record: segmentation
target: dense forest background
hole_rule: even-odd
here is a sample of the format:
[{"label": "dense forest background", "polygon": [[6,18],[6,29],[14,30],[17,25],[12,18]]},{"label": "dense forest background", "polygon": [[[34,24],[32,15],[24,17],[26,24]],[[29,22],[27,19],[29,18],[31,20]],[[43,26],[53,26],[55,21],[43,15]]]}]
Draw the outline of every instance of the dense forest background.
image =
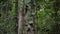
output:
[{"label": "dense forest background", "polygon": [[[32,1],[32,0],[0,0],[0,34],[18,34],[20,32],[22,33],[23,32],[23,34],[26,34],[26,32],[30,31],[30,29],[32,29],[33,28],[34,29],[35,34],[60,34],[60,0],[34,0]],[[33,21],[34,23],[31,24],[29,25],[30,22],[32,22]],[[18,17],[22,16],[21,18]],[[22,20],[22,21],[19,21],[19,20]],[[23,26],[20,25],[23,24]],[[30,27],[30,26],[33,26],[33,27]],[[22,29],[22,30],[19,30],[19,29]],[[25,30],[28,29],[28,31]],[[28,33],[28,34],[31,34],[31,33]],[[34,14],[32,15],[32,14]],[[29,22],[29,21],[31,21]],[[27,25],[26,24],[27,23]],[[19,28],[19,27],[21,27]],[[31,28],[29,29],[29,28]],[[22,30],[24,30],[22,31]],[[31,15],[31,16],[30,15]],[[31,16],[32,16],[32,17]],[[31,18],[30,17],[31,17]],[[33,18],[33,19],[32,18]],[[30,20],[29,20],[30,19]],[[28,22],[29,22],[29,23]],[[32,24],[33,24],[33,25]],[[27,27],[26,26],[27,26]],[[26,27],[26,28],[25,27]],[[28,27],[29,27],[29,28]],[[33,32],[33,31],[32,31]]]}]

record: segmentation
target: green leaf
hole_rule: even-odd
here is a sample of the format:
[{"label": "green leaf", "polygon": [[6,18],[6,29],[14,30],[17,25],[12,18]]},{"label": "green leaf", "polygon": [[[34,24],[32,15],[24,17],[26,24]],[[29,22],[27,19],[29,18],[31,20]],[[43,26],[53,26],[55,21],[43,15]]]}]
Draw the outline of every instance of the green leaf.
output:
[{"label": "green leaf", "polygon": [[25,0],[25,4],[29,3],[31,0]]}]

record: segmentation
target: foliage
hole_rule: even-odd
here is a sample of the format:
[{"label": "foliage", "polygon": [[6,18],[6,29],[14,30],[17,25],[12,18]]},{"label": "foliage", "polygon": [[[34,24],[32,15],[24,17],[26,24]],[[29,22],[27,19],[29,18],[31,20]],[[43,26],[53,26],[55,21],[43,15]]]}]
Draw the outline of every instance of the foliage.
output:
[{"label": "foliage", "polygon": [[[16,16],[15,15],[16,13],[15,13],[15,3],[14,2],[15,2],[15,0],[10,0],[10,4],[7,5],[11,6],[11,8],[7,7],[6,5],[7,3],[6,2],[9,1],[9,0],[1,0],[1,2],[4,2],[4,4],[1,5],[5,5],[1,7],[1,10],[0,11],[1,13],[0,14],[2,15],[0,16],[0,34],[7,34],[8,33],[8,34],[15,34],[16,22],[15,22],[15,18]],[[5,8],[3,9],[3,8]],[[4,9],[6,9],[4,10]],[[12,1],[12,2],[11,1]],[[5,6],[5,7],[4,6]],[[8,9],[9,9],[9,10]],[[8,10],[8,11],[7,11]]]},{"label": "foliage", "polygon": [[[56,12],[54,11],[54,0],[35,0],[35,25],[36,25],[36,29],[38,31],[38,34],[48,34],[49,33],[49,34],[54,34],[54,30],[55,30],[56,24],[54,19],[55,17],[54,17],[54,13]],[[5,34],[6,31],[8,34],[16,34],[15,29],[17,25],[16,25],[16,18],[14,18],[19,16],[16,16],[17,13],[16,12],[15,2],[16,2],[16,0],[11,0],[10,4],[11,3],[11,5],[8,5],[12,7],[10,9],[8,8],[7,9],[9,9],[8,11],[5,8],[7,7],[6,4],[8,0],[0,0],[0,3],[1,5],[0,6],[3,6],[3,7],[0,8],[0,34]],[[58,11],[57,11],[58,12],[58,20],[57,20],[58,21],[57,24],[58,24],[58,27],[60,26],[60,8],[58,8]],[[27,5],[30,2],[30,0],[28,1],[28,0],[25,0],[25,5]],[[59,1],[58,3],[59,3],[58,7],[60,7],[60,0],[58,0]],[[17,1],[20,2],[20,0]],[[3,5],[5,5],[5,7]],[[1,3],[2,3],[2,4]],[[18,7],[19,8],[19,7]],[[4,9],[3,9],[4,8]],[[5,9],[5,10],[4,10]],[[29,18],[29,17],[28,17]],[[60,30],[60,29],[59,29]]]}]

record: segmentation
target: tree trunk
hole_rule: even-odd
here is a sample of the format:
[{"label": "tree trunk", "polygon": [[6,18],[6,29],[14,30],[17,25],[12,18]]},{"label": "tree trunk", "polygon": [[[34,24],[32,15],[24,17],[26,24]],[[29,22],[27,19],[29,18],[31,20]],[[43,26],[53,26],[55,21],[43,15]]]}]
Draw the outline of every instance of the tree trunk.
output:
[{"label": "tree trunk", "polygon": [[20,3],[19,15],[19,19],[18,28],[18,34],[23,34],[23,29],[24,17],[24,0],[21,0]]}]

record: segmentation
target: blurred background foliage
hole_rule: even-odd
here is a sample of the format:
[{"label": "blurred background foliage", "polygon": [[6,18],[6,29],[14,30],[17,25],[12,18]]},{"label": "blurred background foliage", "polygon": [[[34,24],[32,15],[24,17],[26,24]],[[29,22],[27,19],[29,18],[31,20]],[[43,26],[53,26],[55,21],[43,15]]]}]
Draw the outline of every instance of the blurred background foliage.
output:
[{"label": "blurred background foliage", "polygon": [[[54,18],[54,11],[55,13],[54,8],[54,0],[35,0],[35,15],[36,13],[35,18],[35,22],[37,33],[38,34],[54,34],[55,32],[54,33],[56,25]],[[18,12],[16,8],[16,0],[0,0],[0,34],[7,34],[5,33],[10,34],[16,34],[17,30],[16,32],[17,24],[17,22],[18,18],[17,20],[18,16]],[[59,3],[58,8],[58,12],[57,10],[58,16],[58,23],[57,21],[58,25],[58,29],[60,30],[60,26],[59,28],[60,24],[60,7],[59,9],[60,5],[60,0],[58,0],[58,5]],[[29,0],[25,0],[25,5],[29,3],[30,1],[31,0],[27,1]],[[20,2],[20,0],[17,1]],[[60,32],[60,31],[59,30],[59,32]]]}]

